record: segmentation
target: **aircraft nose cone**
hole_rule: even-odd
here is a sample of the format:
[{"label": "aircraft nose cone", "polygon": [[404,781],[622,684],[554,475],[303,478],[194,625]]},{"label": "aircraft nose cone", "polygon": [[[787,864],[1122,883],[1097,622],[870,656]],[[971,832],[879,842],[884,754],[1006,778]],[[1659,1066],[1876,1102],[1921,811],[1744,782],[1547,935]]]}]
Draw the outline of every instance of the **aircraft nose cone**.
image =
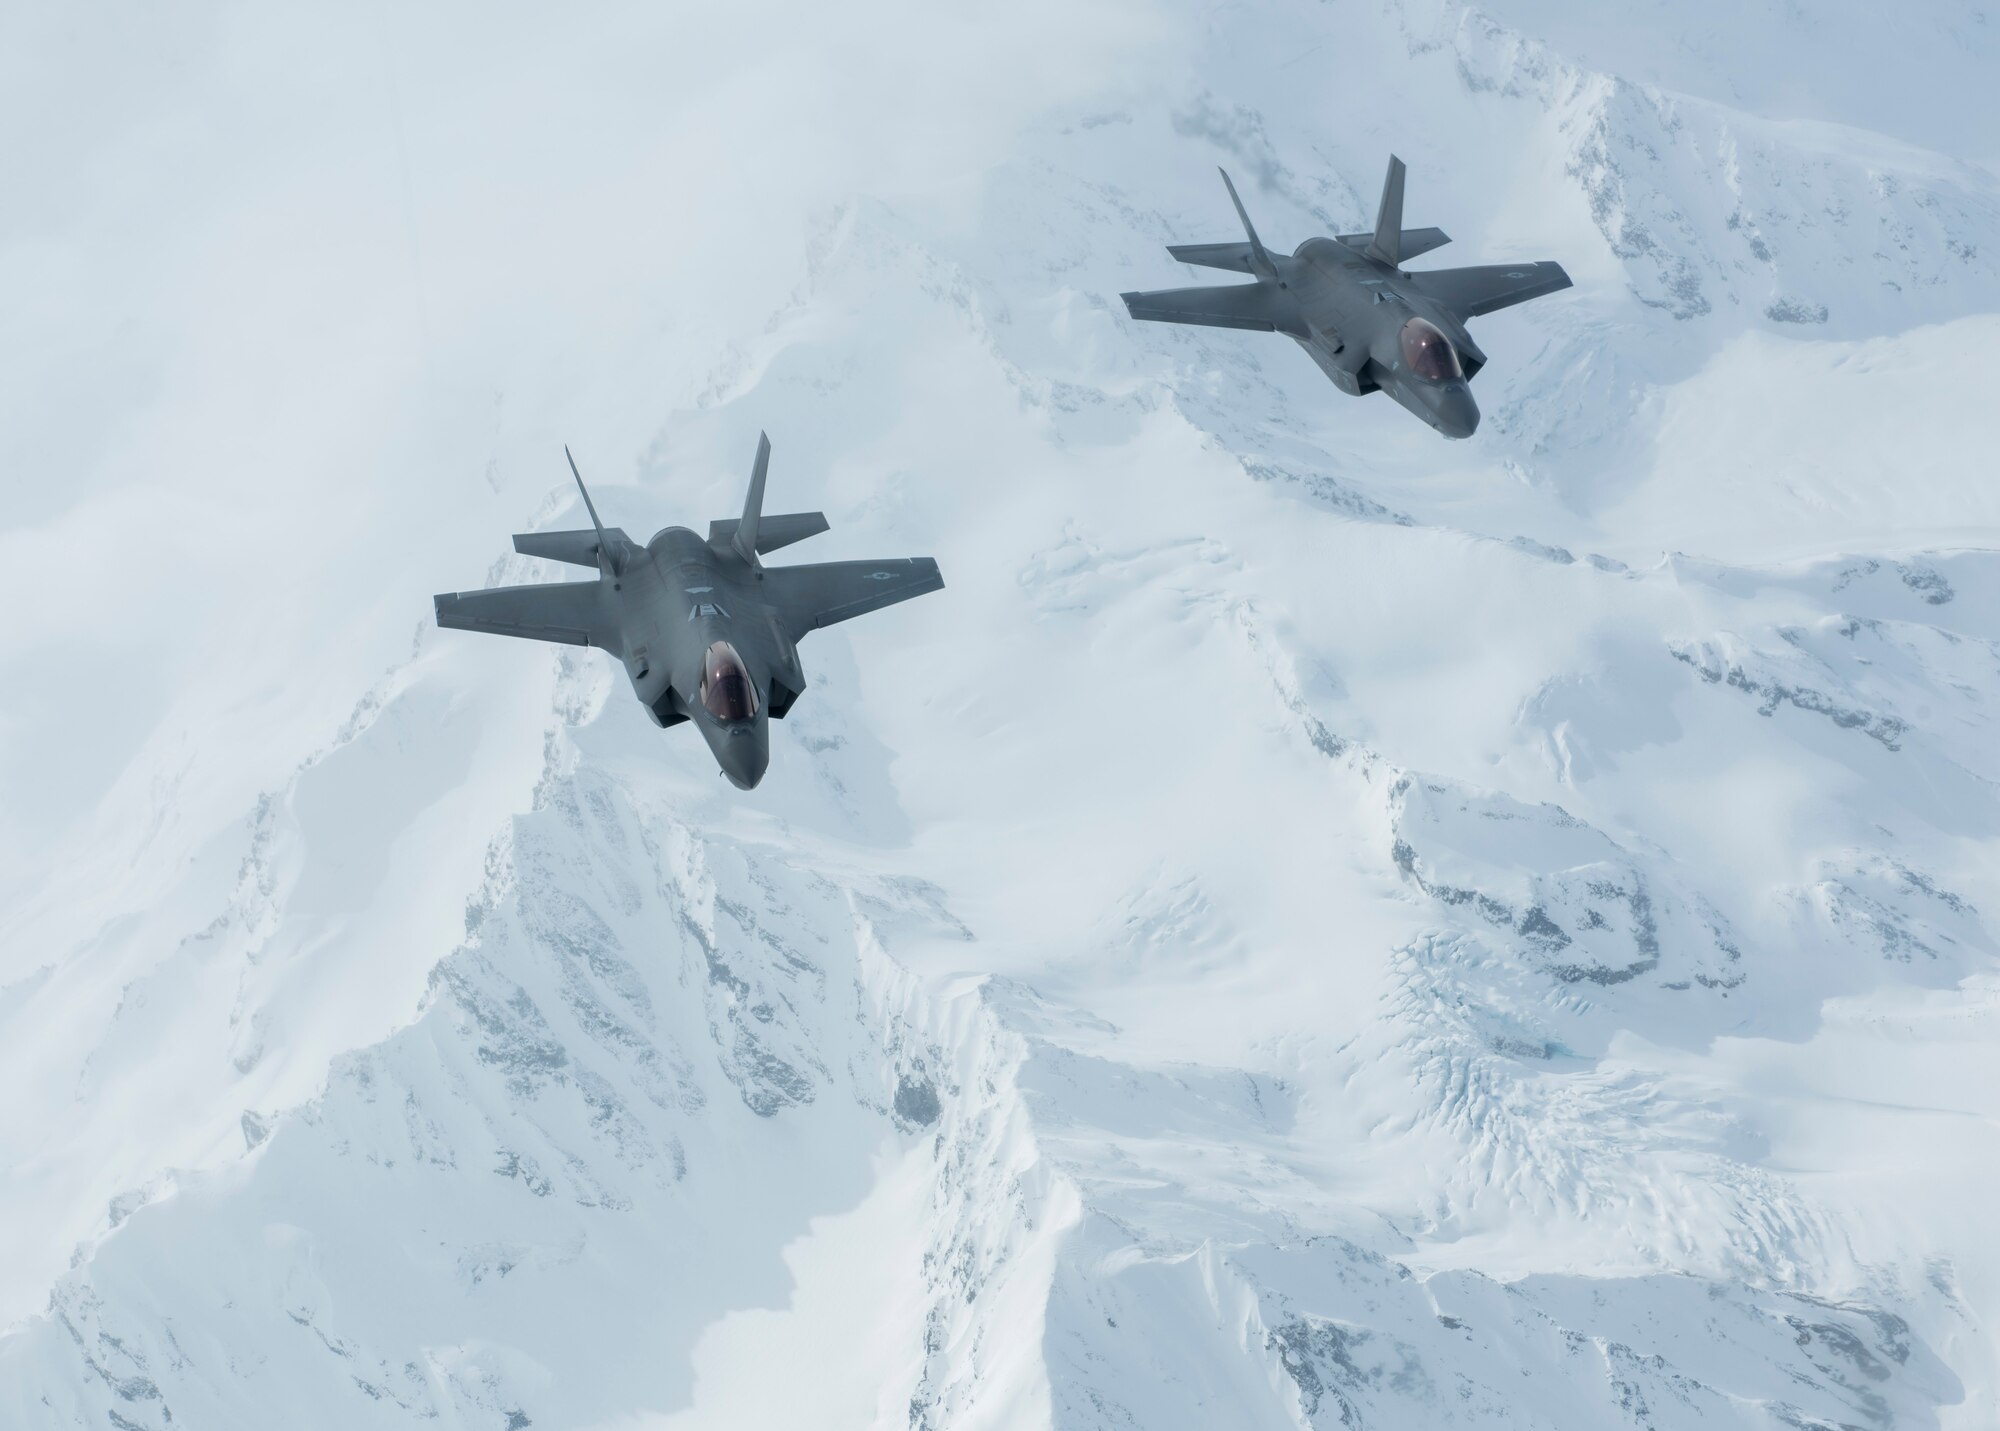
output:
[{"label": "aircraft nose cone", "polygon": [[1437,428],[1447,438],[1462,440],[1471,437],[1479,425],[1481,414],[1467,386],[1461,383],[1447,388],[1441,395],[1436,408]]},{"label": "aircraft nose cone", "polygon": [[746,725],[730,730],[726,738],[718,744],[716,751],[719,765],[724,774],[737,789],[752,790],[760,783],[768,768],[769,752],[766,743],[758,738],[754,727]]}]

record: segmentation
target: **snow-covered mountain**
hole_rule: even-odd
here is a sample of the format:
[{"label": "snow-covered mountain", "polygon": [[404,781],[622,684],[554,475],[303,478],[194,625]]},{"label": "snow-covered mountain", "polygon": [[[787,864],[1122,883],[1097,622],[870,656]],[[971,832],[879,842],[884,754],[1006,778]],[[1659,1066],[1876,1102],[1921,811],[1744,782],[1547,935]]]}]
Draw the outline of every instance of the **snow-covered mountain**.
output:
[{"label": "snow-covered mountain", "polygon": [[[10,1427],[1375,1427],[1992,1427],[2000,1420],[2000,1245],[1984,1214],[2000,1155],[2000,499],[1985,429],[2000,323],[2000,33],[1980,8],[1741,3],[1589,7],[1546,0],[917,5],[303,12],[248,5],[11,17],[0,86],[6,463],[0,734],[0,1423]],[[834,527],[800,558],[934,553],[945,592],[817,636],[762,787],[733,791],[695,740],[652,728],[604,657],[434,631],[429,593],[549,574],[507,550],[509,532],[578,522],[558,444],[573,441],[607,518],[635,532],[734,512],[758,428],[773,434],[772,509],[825,509]],[[1235,237],[1220,162],[1273,245],[1366,226],[1389,150],[1410,162],[1409,219],[1454,235],[1435,263],[1560,258],[1576,289],[1481,321],[1483,430],[1449,445],[1383,400],[1346,400],[1274,337],[1131,324],[1115,294],[1183,281],[1161,244]]]}]

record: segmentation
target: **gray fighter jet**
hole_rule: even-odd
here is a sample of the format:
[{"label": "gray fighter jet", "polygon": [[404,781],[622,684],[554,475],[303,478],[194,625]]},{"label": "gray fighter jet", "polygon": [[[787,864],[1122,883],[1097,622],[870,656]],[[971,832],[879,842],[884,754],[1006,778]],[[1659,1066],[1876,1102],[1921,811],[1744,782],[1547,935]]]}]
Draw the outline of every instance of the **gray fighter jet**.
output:
[{"label": "gray fighter jet", "polygon": [[491,589],[435,596],[437,625],[603,649],[623,661],[636,694],[657,726],[694,722],[729,780],[741,790],[756,787],[769,765],[768,720],[783,717],[806,686],[796,643],[809,632],[943,587],[938,565],[931,558],[897,558],[766,568],[761,555],[829,530],[823,513],[761,514],[771,444],[761,433],[742,518],[712,521],[705,540],[687,528],[667,527],[640,546],[618,528],[603,528],[572,457],[568,460],[594,529],[514,535],[514,549],[524,554],[598,569],[596,580]]},{"label": "gray fighter jet", "polygon": [[1121,294],[1133,318],[1285,333],[1299,343],[1343,392],[1361,396],[1379,388],[1448,438],[1468,438],[1477,427],[1480,413],[1467,385],[1487,360],[1464,327],[1466,320],[1572,286],[1566,271],[1553,261],[1408,272],[1400,264],[1450,241],[1439,228],[1402,228],[1405,165],[1392,155],[1373,233],[1310,238],[1288,257],[1265,250],[1225,170],[1223,177],[1247,235],[1247,242],[1169,246],[1169,252],[1185,263],[1251,273],[1254,283]]}]

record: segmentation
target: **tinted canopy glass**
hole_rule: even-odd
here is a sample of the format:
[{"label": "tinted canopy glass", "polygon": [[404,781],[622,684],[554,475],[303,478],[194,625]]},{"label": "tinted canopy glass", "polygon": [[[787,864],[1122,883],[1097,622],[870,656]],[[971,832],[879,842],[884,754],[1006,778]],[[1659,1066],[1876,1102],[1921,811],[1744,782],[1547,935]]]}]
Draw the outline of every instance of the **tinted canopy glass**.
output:
[{"label": "tinted canopy glass", "polygon": [[1412,317],[1402,328],[1400,338],[1402,354],[1407,365],[1418,377],[1435,381],[1462,378],[1463,372],[1458,355],[1448,339],[1435,325],[1420,317]]},{"label": "tinted canopy glass", "polygon": [[747,720],[756,713],[755,693],[746,668],[736,650],[727,641],[716,641],[705,652],[700,698],[705,709],[715,720],[729,722]]}]

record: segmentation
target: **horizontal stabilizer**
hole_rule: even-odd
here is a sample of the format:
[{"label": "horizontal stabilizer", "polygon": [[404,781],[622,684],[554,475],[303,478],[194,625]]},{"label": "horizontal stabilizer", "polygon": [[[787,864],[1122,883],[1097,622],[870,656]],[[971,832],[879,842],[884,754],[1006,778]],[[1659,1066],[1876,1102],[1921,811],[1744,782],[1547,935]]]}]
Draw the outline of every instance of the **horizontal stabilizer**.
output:
[{"label": "horizontal stabilizer", "polygon": [[1256,283],[1125,293],[1120,295],[1134,319],[1255,330],[1284,332],[1304,337],[1307,327],[1291,295],[1274,282],[1262,281]]},{"label": "horizontal stabilizer", "polygon": [[[822,512],[762,515],[756,538],[756,551],[760,554],[768,553],[827,531],[830,525]],[[739,519],[719,519],[709,523],[708,543],[719,549],[731,546],[740,524]]]},{"label": "horizontal stabilizer", "polygon": [[[513,535],[515,551],[525,555],[592,568],[599,567],[599,536],[596,529],[588,530],[553,531]],[[621,528],[604,529],[603,538],[616,551],[629,544],[629,539]]]},{"label": "horizontal stabilizer", "polygon": [[605,582],[596,580],[582,582],[528,585],[438,595],[434,599],[436,621],[439,628],[470,630],[617,651],[622,649],[616,619],[607,600]]},{"label": "horizontal stabilizer", "polygon": [[1405,275],[1404,282],[1414,291],[1432,299],[1463,318],[1475,317],[1571,287],[1573,283],[1561,265],[1550,260],[1532,263],[1490,265],[1428,271]]},{"label": "horizontal stabilizer", "polygon": [[[1436,227],[1400,230],[1398,249],[1401,259],[1405,260],[1440,247],[1450,242],[1448,235]],[[1375,233],[1366,233],[1337,235],[1339,242],[1350,247],[1365,250],[1375,241]]]},{"label": "horizontal stabilizer", "polygon": [[1169,253],[1180,262],[1193,265],[1247,272],[1254,272],[1252,246],[1246,242],[1226,242],[1222,243],[1167,245]]}]

